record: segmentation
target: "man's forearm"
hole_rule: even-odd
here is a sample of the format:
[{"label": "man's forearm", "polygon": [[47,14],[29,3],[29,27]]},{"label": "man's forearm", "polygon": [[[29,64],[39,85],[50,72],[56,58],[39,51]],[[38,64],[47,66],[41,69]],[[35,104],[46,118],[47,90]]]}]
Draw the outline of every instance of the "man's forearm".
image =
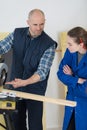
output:
[{"label": "man's forearm", "polygon": [[32,84],[40,81],[40,76],[37,74],[35,74],[30,77],[31,78],[26,79],[26,85]]}]

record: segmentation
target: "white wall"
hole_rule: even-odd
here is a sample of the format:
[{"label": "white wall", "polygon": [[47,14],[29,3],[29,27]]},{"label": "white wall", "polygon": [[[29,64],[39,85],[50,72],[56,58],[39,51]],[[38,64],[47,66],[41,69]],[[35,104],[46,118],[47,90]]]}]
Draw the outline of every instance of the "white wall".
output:
[{"label": "white wall", "polygon": [[[42,0],[6,0],[0,0],[0,32],[11,32],[13,31],[15,27],[20,27],[28,25],[26,24],[27,16],[29,11],[34,8],[38,8],[42,9],[45,13],[46,17],[46,23],[45,30],[52,38],[58,42],[59,42],[59,36],[58,38],[60,32],[63,31],[70,29],[75,26],[82,26],[86,28],[87,28],[87,13],[86,15],[87,9],[87,0]],[[58,67],[58,65],[61,59],[61,55],[60,52],[58,53],[56,53],[54,61],[52,66],[48,84],[48,87],[46,95],[50,97],[57,98],[64,98],[64,90],[62,86],[59,82],[57,78],[56,74]],[[63,113],[63,107],[57,105],[46,103],[46,115],[47,119],[46,120],[47,128],[57,127],[58,128],[59,126],[59,130],[62,125]]]}]

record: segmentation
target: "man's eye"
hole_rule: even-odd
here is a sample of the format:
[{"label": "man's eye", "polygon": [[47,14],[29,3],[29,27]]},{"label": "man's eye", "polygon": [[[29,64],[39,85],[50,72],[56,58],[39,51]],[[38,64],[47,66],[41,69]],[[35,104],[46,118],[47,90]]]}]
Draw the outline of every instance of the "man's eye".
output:
[{"label": "man's eye", "polygon": [[37,24],[34,24],[34,26],[37,26]]}]

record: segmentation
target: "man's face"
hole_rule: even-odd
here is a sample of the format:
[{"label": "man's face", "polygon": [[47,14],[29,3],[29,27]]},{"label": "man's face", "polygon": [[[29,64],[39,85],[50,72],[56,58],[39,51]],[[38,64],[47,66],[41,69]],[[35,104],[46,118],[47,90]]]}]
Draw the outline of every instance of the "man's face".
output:
[{"label": "man's face", "polygon": [[28,26],[29,24],[29,30],[32,37],[36,37],[40,35],[42,32],[44,28],[45,20],[44,16],[40,13],[34,13],[27,21]]}]

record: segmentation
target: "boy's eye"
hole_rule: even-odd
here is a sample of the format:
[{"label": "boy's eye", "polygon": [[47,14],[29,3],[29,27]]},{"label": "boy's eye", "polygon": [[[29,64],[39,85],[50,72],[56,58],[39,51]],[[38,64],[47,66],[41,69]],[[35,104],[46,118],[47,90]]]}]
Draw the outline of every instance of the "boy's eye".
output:
[{"label": "boy's eye", "polygon": [[72,46],[72,44],[70,43],[67,44],[70,46]]}]

